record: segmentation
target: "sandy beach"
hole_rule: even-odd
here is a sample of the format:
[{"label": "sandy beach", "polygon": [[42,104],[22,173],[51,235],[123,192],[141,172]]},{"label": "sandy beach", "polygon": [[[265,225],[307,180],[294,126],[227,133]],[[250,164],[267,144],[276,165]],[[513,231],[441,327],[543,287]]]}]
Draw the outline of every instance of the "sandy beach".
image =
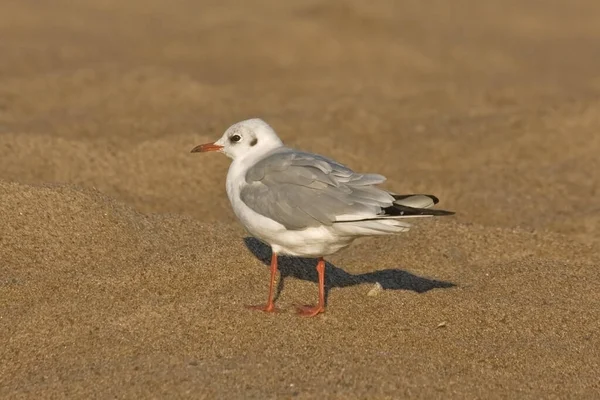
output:
[{"label": "sandy beach", "polygon": [[[600,399],[600,172],[600,2],[586,1],[378,1],[231,1],[101,0],[40,2],[8,0],[0,3],[0,399],[180,398],[473,399]],[[438,207],[458,212],[453,217],[419,221],[410,232],[392,237],[363,239],[327,260],[328,312],[310,320],[295,315],[292,304],[317,301],[315,260],[281,258],[277,303],[285,312],[273,315],[247,310],[243,305],[263,302],[267,293],[270,248],[249,237],[232,212],[224,188],[229,159],[220,154],[190,154],[193,146],[218,139],[229,125],[252,116],[268,121],[288,146],[330,156],[356,170],[386,175],[385,188],[404,193],[433,193],[442,200]]]}]

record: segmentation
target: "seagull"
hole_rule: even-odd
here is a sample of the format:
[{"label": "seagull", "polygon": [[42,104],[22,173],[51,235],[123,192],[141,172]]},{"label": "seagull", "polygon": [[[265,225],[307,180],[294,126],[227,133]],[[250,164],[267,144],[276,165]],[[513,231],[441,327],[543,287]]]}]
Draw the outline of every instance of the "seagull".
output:
[{"label": "seagull", "polygon": [[347,247],[358,237],[388,235],[409,231],[410,225],[406,220],[414,218],[453,215],[454,212],[429,208],[439,202],[437,197],[427,194],[396,194],[377,187],[387,179],[379,174],[359,173],[327,157],[286,147],[271,126],[261,119],[253,118],[236,123],[229,127],[217,142],[198,145],[191,152],[220,152],[232,159],[226,178],[226,191],[235,215],[252,236],[270,245],[272,252],[269,290],[266,304],[246,307],[270,313],[278,311],[274,303],[274,284],[276,279],[278,255],[318,258],[317,267],[319,292],[317,305],[298,306],[298,313],[303,316],[312,317],[325,311],[325,258]]}]

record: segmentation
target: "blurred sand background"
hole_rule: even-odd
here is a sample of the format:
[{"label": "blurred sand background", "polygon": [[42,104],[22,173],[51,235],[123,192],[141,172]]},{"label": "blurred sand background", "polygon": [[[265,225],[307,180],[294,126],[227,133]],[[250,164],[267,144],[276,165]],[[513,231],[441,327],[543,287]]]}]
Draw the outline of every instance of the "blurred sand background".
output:
[{"label": "blurred sand background", "polygon": [[[598,250],[600,243],[600,7],[599,1],[333,1],[203,1],[129,0],[64,1],[4,0],[0,2],[0,398],[12,398],[600,398],[600,346]],[[242,305],[264,301],[267,289],[269,249],[248,238],[231,211],[223,188],[229,160],[218,154],[189,154],[194,145],[216,139],[232,123],[255,116],[267,119],[288,145],[331,156],[360,171],[386,174],[386,187],[396,191],[434,193],[442,199],[439,207],[459,212],[456,217],[424,222],[407,234],[388,238],[368,239],[329,259],[326,284],[330,287],[328,313],[313,319],[300,319],[291,310],[292,303],[316,302],[317,288],[313,262],[283,259],[279,306],[289,311],[275,316],[247,310]],[[385,290],[369,295],[377,281]]]}]

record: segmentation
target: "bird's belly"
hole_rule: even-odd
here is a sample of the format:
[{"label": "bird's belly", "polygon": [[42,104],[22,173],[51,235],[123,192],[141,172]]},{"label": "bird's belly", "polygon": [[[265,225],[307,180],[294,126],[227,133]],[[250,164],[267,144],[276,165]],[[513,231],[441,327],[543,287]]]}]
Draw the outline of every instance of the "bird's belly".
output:
[{"label": "bird's belly", "polygon": [[320,257],[330,255],[335,253],[351,244],[354,238],[350,237],[340,237],[334,234],[332,230],[324,226],[322,227],[310,228],[302,230],[284,230],[268,231],[263,229],[255,231],[252,229],[248,229],[251,234],[261,240],[269,244],[275,253],[303,257]]},{"label": "bird's belly", "polygon": [[270,245],[275,253],[303,257],[318,257],[330,255],[350,245],[355,237],[343,236],[339,236],[332,228],[325,226],[303,229],[305,230],[288,230],[282,225],[277,222],[263,216],[248,208],[245,212],[236,213],[238,217],[244,226],[251,235]]},{"label": "bird's belly", "polygon": [[277,241],[272,244],[273,249],[279,253],[302,257],[318,257],[327,256],[335,253],[351,244],[354,238],[335,236],[329,228],[325,227],[320,227],[316,228],[310,228],[300,231],[289,231],[277,238]]}]

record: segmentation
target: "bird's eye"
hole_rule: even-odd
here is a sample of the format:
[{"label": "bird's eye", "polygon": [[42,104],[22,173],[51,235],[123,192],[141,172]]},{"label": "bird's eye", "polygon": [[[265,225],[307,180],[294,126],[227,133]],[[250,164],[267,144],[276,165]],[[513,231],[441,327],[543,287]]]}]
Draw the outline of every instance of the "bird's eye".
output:
[{"label": "bird's eye", "polygon": [[241,136],[236,134],[237,135],[234,135],[230,137],[230,141],[235,143],[240,141],[241,140]]}]

